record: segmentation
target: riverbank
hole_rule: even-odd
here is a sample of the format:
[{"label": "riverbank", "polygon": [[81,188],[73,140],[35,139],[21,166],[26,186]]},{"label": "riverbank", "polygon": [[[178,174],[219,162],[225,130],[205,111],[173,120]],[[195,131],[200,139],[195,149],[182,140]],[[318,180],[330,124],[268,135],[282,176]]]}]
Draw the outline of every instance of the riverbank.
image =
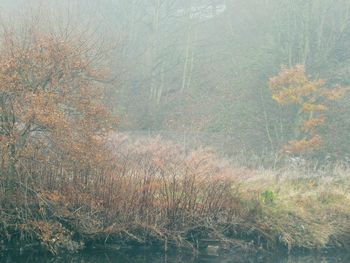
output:
[{"label": "riverbank", "polygon": [[[349,251],[350,237],[349,176],[347,172],[321,176],[301,176],[288,171],[282,174],[266,170],[252,172],[248,175],[242,175],[228,182],[219,180],[199,184],[191,193],[198,196],[193,205],[185,194],[176,193],[175,199],[166,206],[167,198],[171,197],[170,192],[164,200],[162,194],[167,194],[162,190],[152,190],[150,186],[146,189],[141,180],[130,182],[137,190],[119,207],[112,208],[121,197],[117,196],[108,202],[99,198],[89,189],[78,184],[72,189],[64,194],[57,191],[35,190],[23,185],[18,186],[27,196],[17,193],[15,199],[22,200],[15,203],[2,204],[0,226],[1,251],[10,248],[28,250],[40,248],[54,254],[64,251],[75,252],[82,249],[104,247],[111,249],[118,249],[124,246],[158,246],[165,250],[171,247],[178,247],[196,249],[207,246],[226,250],[235,249],[272,252],[282,250],[290,252],[298,250],[308,251],[337,250]],[[173,187],[181,191],[179,187],[186,187],[192,184],[188,179],[178,178]],[[168,185],[174,183],[168,179],[164,184]],[[130,207],[133,203],[138,206]]]},{"label": "riverbank", "polygon": [[39,248],[54,254],[68,251],[74,252],[87,248],[103,247],[116,248],[127,246],[149,246],[160,247],[165,251],[173,247],[195,250],[206,248],[226,250],[242,250],[252,252],[277,252],[340,250],[349,252],[350,244],[350,171],[346,169],[313,172],[300,168],[286,169],[275,171],[264,169],[257,170],[238,168],[230,163],[217,157],[212,151],[200,149],[189,153],[183,153],[176,145],[158,140],[126,144],[115,151],[114,161],[108,169],[108,173],[77,176],[73,174],[59,177],[49,176],[47,181],[41,177],[31,177],[15,182],[11,191],[1,196],[0,217],[0,250],[4,251],[10,248],[25,250]]}]

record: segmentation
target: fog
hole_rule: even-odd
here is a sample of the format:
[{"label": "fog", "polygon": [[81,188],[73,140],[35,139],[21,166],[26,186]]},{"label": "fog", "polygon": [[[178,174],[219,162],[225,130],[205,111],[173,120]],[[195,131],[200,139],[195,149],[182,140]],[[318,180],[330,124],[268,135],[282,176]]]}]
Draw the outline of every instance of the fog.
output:
[{"label": "fog", "polygon": [[[141,134],[162,134],[183,143],[185,136],[188,143],[196,138],[216,147],[225,154],[235,154],[239,153],[260,155],[279,153],[289,141],[307,139],[308,135],[295,133],[298,128],[298,105],[292,104],[284,105],[274,100],[269,84],[269,79],[278,74],[283,66],[290,69],[297,65],[304,65],[307,76],[312,80],[325,79],[327,89],[348,86],[350,81],[350,2],[346,0],[187,0],[98,0],[45,1],[27,0],[0,0],[2,22],[9,21],[13,24],[34,16],[46,16],[51,25],[62,28],[71,27],[79,31],[89,30],[95,36],[114,47],[109,58],[114,81],[108,95],[108,103],[120,119],[119,131],[126,131]],[[307,154],[312,157],[340,159],[349,154],[350,106],[350,96],[346,94],[340,98],[327,103],[326,121],[316,129],[322,140],[322,144],[317,150]]]},{"label": "fog", "polygon": [[350,230],[350,0],[0,0],[0,262],[155,262],[349,262]]}]

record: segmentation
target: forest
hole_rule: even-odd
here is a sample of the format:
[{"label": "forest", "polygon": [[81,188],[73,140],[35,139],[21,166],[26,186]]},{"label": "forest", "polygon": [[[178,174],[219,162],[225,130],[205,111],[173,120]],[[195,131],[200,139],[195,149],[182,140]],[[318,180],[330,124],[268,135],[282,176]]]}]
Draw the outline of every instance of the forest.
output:
[{"label": "forest", "polygon": [[350,191],[350,0],[98,0],[51,1],[0,0],[0,255],[11,250],[43,250],[53,255],[87,249],[144,246],[158,247],[165,251],[176,248],[194,251],[213,246],[221,251],[242,251],[251,253],[349,251],[350,243]]}]

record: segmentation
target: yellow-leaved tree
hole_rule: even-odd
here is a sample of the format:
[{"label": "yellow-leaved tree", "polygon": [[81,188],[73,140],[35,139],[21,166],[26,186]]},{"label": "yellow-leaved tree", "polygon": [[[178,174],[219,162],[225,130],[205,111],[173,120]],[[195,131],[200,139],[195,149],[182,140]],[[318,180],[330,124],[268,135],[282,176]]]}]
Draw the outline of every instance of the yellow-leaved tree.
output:
[{"label": "yellow-leaved tree", "polygon": [[331,88],[326,86],[326,82],[323,80],[310,80],[306,74],[304,65],[296,65],[295,67],[291,68],[282,67],[281,72],[276,76],[269,79],[269,86],[272,93],[272,98],[281,105],[293,105],[297,106],[297,111],[294,117],[294,129],[293,133],[294,138],[285,144],[283,148],[285,152],[296,153],[303,153],[313,151],[319,148],[322,143],[322,138],[318,130],[318,128],[326,123],[326,113],[328,109],[327,102],[341,98],[346,93],[348,89],[343,87],[337,87]]}]

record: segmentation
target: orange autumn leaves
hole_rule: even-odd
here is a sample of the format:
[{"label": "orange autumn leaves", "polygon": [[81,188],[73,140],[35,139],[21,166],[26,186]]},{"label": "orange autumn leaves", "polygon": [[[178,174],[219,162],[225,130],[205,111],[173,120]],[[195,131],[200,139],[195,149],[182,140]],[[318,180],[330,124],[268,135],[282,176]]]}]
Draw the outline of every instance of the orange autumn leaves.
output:
[{"label": "orange autumn leaves", "polygon": [[108,157],[104,156],[107,133],[115,123],[115,118],[109,114],[103,103],[104,88],[102,84],[106,77],[107,71],[103,63],[99,63],[100,56],[94,53],[86,40],[75,37],[70,37],[39,32],[29,27],[23,35],[12,32],[3,33],[0,45],[0,142],[2,163],[6,166],[10,159],[17,161],[21,158],[30,158],[36,148],[37,152],[34,156],[43,155],[43,159],[48,159],[51,153],[51,158],[63,158],[84,164],[97,163]]},{"label": "orange autumn leaves", "polygon": [[322,137],[318,133],[318,128],[326,123],[326,113],[328,109],[327,102],[331,100],[336,100],[344,96],[348,89],[340,87],[332,88],[327,88],[324,80],[310,80],[305,72],[305,67],[302,65],[297,65],[293,68],[287,68],[283,67],[281,71],[277,76],[270,78],[269,82],[269,86],[272,93],[272,98],[280,104],[283,105],[296,105],[298,108],[297,119],[296,123],[299,136],[293,140],[290,141],[283,147],[285,152],[302,153],[318,149],[322,143]]}]

